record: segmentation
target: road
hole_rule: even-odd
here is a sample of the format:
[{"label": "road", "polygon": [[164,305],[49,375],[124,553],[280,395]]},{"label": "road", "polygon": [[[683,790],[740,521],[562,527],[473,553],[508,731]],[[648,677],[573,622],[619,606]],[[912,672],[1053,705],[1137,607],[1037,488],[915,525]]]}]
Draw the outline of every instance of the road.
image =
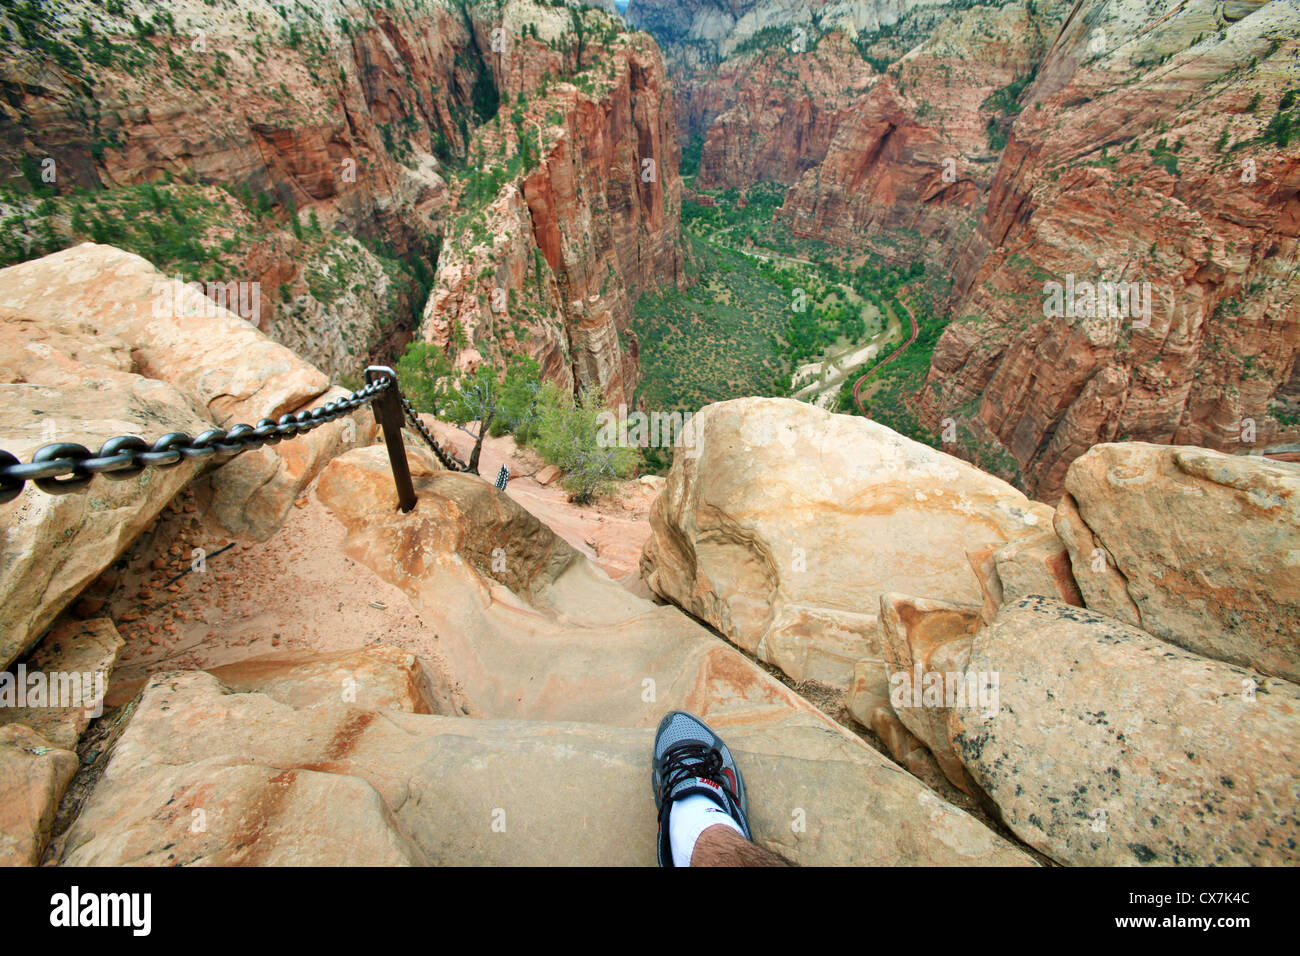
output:
[{"label": "road", "polygon": [[899,300],[895,298],[896,305],[906,313],[911,327],[911,332],[908,339],[887,357],[859,378],[855,383],[853,389],[853,395],[855,403],[862,414],[866,414],[860,396],[860,391],[867,379],[878,370],[896,359],[914,342],[918,335],[918,326],[912,313]]}]

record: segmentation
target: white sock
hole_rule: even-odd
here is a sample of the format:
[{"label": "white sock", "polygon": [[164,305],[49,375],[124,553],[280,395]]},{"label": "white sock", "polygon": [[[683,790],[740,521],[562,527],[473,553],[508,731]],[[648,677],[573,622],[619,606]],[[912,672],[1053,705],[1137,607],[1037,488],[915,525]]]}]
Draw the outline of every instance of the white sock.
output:
[{"label": "white sock", "polygon": [[711,798],[698,792],[684,798],[672,804],[669,817],[670,843],[674,864],[678,867],[689,867],[695,845],[700,835],[707,829],[716,825],[725,825],[743,835],[743,831],[736,821]]}]

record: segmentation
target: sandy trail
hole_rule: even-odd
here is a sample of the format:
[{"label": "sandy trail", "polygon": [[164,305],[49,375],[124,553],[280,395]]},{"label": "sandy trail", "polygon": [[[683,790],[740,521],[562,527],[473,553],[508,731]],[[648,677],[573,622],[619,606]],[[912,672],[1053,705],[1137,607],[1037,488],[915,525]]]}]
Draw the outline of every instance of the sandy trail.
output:
[{"label": "sandy trail", "polygon": [[[435,669],[445,668],[437,634],[422,621],[403,593],[342,553],[344,528],[316,497],[314,487],[291,509],[283,527],[267,542],[235,539],[233,548],[214,554],[232,539],[212,530],[203,519],[204,503],[189,490],[164,512],[153,530],[142,535],[110,574],[116,580],[106,610],[117,624],[126,644],[115,673],[114,687],[125,687],[152,672],[169,669],[202,669],[281,650],[331,651],[383,643],[416,653]],[[514,474],[507,493],[615,578],[636,577],[641,547],[649,534],[648,509],[661,485],[661,479],[632,480],[591,506],[571,505],[559,484],[543,485],[525,473],[539,471],[545,464],[507,437],[485,441],[481,472],[494,477],[503,462]],[[461,457],[467,457],[473,441],[461,431],[426,417],[436,436]],[[191,571],[169,586],[170,579],[191,565],[194,547],[211,555],[203,571]]]}]

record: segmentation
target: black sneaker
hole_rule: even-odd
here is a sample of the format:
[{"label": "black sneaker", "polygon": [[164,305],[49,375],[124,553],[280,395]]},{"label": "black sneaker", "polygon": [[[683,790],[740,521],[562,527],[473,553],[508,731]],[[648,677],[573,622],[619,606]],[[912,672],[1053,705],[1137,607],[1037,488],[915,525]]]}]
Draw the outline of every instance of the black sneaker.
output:
[{"label": "black sneaker", "polygon": [[669,816],[674,802],[694,794],[704,794],[716,802],[741,828],[746,838],[752,840],[747,813],[747,801],[743,778],[726,744],[701,720],[686,712],[674,711],[663,718],[656,733],[652,770],[652,787],[658,812],[658,862],[661,867],[674,867],[669,838]]}]

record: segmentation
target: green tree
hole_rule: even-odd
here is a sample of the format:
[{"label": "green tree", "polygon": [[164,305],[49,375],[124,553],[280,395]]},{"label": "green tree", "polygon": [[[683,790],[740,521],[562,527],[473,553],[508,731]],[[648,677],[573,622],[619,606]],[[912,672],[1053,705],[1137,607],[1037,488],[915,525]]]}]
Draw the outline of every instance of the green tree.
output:
[{"label": "green tree", "polygon": [[587,42],[587,26],[582,12],[572,6],[569,10],[574,37],[572,47],[575,63],[574,73],[581,73],[583,68],[582,63],[583,52]]},{"label": "green tree", "polygon": [[452,368],[450,359],[441,347],[428,342],[412,341],[397,364],[398,381],[403,392],[417,410],[437,416],[446,399]]},{"label": "green tree", "polygon": [[[443,406],[444,416],[459,426],[475,440],[467,468],[477,475],[483,440],[489,433],[498,434],[525,418],[530,383],[536,381],[539,369],[536,361],[516,355],[510,357],[504,375],[485,362],[473,372],[460,375],[453,388],[446,391]],[[495,429],[498,420],[504,423],[505,428]],[[470,425],[476,426],[476,430],[471,430]]]},{"label": "green tree", "polygon": [[540,400],[543,387],[540,377],[540,366],[537,360],[516,355],[508,365],[501,385],[498,412],[493,428],[493,434],[513,433],[520,443],[528,443],[533,439],[541,412]]}]

